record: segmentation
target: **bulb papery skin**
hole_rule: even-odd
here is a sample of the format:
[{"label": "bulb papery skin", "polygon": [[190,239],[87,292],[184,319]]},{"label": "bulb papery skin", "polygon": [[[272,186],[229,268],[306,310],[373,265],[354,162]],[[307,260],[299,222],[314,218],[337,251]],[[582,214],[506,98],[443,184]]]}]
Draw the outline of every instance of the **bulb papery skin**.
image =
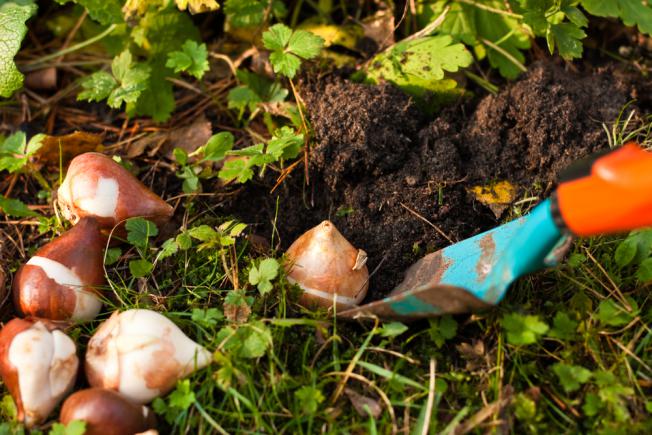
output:
[{"label": "bulb papery skin", "polygon": [[92,388],[75,392],[64,401],[60,414],[60,423],[67,424],[75,420],[85,421],[86,425],[85,435],[132,435],[156,428],[156,422],[153,412],[143,405],[136,404],[131,402],[120,394],[112,390],[101,388]]},{"label": "bulb papery skin", "polygon": [[178,380],[208,365],[212,359],[212,353],[190,339],[171,321],[157,312],[143,309],[133,309],[120,313],[116,312],[100,326],[88,343],[85,366],[87,378],[91,386],[113,389],[135,403],[145,404],[171,390]]},{"label": "bulb papery skin", "polygon": [[13,285],[14,306],[24,315],[55,320],[72,320],[82,322],[94,319],[100,311],[102,303],[99,296],[102,286],[106,284],[103,265],[103,257],[107,239],[101,232],[97,221],[91,218],[84,218],[75,226],[39,249],[31,259],[18,270]]},{"label": "bulb papery skin", "polygon": [[288,261],[286,265],[287,278],[289,282],[298,284],[304,291],[299,303],[304,305],[331,308],[335,299],[338,309],[350,308],[360,303],[367,293],[369,275],[367,267],[360,260],[365,252],[357,249],[343,237],[332,222],[326,220],[302,235],[293,243],[287,251]]},{"label": "bulb papery skin", "polygon": [[79,363],[74,342],[53,323],[43,319],[13,319],[4,326],[0,333],[0,375],[17,405],[18,419],[30,428],[43,422],[73,386],[76,379]]},{"label": "bulb papery skin", "polygon": [[97,219],[102,228],[111,229],[125,220],[134,217],[142,217],[150,220],[160,226],[169,221],[173,213],[173,208],[150,190],[127,170],[109,157],[99,153],[92,152],[82,154],[74,158],[71,162],[64,180],[58,190],[58,203],[65,218],[75,224],[82,218],[89,216]]}]

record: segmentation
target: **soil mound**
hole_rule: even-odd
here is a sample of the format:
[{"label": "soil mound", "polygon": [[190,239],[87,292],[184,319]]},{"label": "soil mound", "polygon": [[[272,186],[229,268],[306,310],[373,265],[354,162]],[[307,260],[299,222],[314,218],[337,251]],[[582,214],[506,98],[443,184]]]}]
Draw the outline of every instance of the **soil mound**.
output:
[{"label": "soil mound", "polygon": [[[582,78],[549,63],[533,65],[521,80],[506,87],[497,95],[448,109],[427,124],[411,99],[389,85],[369,86],[353,83],[335,76],[304,86],[302,92],[315,133],[316,146],[311,154],[310,185],[304,186],[298,170],[280,195],[276,224],[284,249],[303,232],[325,219],[331,219],[350,242],[368,252],[370,270],[379,267],[370,282],[370,299],[376,299],[388,293],[402,278],[404,270],[420,256],[493,227],[499,223],[491,211],[466,192],[470,186],[508,179],[529,194],[547,195],[559,170],[575,159],[608,146],[602,123],[610,124],[630,97],[624,86],[615,84],[609,73],[589,75]],[[258,222],[267,230],[276,210],[276,198],[269,198],[269,186],[250,186],[249,192],[236,198],[233,210],[248,222]],[[268,198],[265,206],[252,208],[251,196],[257,191]]]}]

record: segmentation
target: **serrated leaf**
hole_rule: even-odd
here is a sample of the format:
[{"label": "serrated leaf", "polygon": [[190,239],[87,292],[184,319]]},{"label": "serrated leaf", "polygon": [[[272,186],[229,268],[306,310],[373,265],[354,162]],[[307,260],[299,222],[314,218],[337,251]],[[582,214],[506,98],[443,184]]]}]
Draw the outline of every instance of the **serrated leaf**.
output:
[{"label": "serrated leaf", "polygon": [[192,40],[187,40],[183,45],[181,51],[174,51],[168,54],[166,66],[173,69],[175,73],[186,72],[200,80],[209,68],[208,57],[208,53],[205,43],[199,44]]},{"label": "serrated leaf", "polygon": [[224,315],[219,309],[215,308],[202,309],[194,308],[192,312],[191,319],[194,322],[202,325],[206,327],[212,327],[216,325],[218,321],[224,319]]},{"label": "serrated leaf", "polygon": [[254,174],[250,164],[248,162],[249,159],[245,157],[239,157],[241,158],[236,158],[225,161],[224,165],[220,170],[218,175],[221,180],[230,181],[236,180],[241,183],[244,183],[252,178]]},{"label": "serrated leaf", "polygon": [[183,380],[179,381],[174,391],[169,395],[168,400],[169,406],[176,408],[179,410],[187,410],[196,400],[195,394],[191,389],[190,382],[187,378]]},{"label": "serrated leaf", "polygon": [[158,235],[158,229],[154,223],[148,220],[141,218],[134,218],[127,220],[125,227],[127,231],[127,240],[133,245],[140,248],[146,248],[150,237],[154,237]]},{"label": "serrated leaf", "polygon": [[50,431],[49,430],[49,435],[83,435],[86,431],[86,422],[79,420],[72,420],[66,425],[59,423],[54,423]]},{"label": "serrated leaf", "polygon": [[111,247],[106,250],[105,258],[104,260],[104,264],[108,266],[116,263],[119,259],[122,254],[122,250],[118,247]]},{"label": "serrated leaf", "polygon": [[270,54],[270,61],[272,64],[274,72],[285,76],[291,79],[295,76],[301,65],[301,60],[297,56],[293,54],[280,51],[275,51]]},{"label": "serrated leaf", "polygon": [[586,383],[592,377],[592,372],[584,367],[573,365],[569,365],[562,363],[557,363],[552,366],[552,369],[559,379],[561,385],[567,393],[569,393],[578,390],[582,384]]},{"label": "serrated leaf", "polygon": [[564,312],[558,312],[555,316],[553,320],[553,328],[549,332],[549,336],[557,338],[561,340],[567,341],[572,340],[576,337],[577,333],[578,322],[570,318],[568,314]]},{"label": "serrated leaf", "polygon": [[93,101],[98,102],[107,99],[110,93],[119,85],[110,73],[103,71],[98,71],[84,78],[79,83],[84,90],[77,95],[77,100]]},{"label": "serrated leaf", "polygon": [[502,323],[506,333],[508,342],[514,345],[527,345],[536,343],[549,329],[548,325],[537,316],[531,315],[523,315],[516,313],[506,315],[503,319]]},{"label": "serrated leaf", "polygon": [[30,0],[16,0],[12,1],[3,1],[0,6],[0,97],[9,98],[14,92],[22,87],[23,83],[23,76],[17,68],[14,62],[14,58],[20,48],[23,39],[27,31],[26,21],[36,13],[37,9],[36,3]]},{"label": "serrated leaf", "polygon": [[231,25],[235,27],[245,27],[256,26],[262,23],[268,1],[266,0],[226,0],[224,4],[224,11],[228,18]]},{"label": "serrated leaf", "polygon": [[287,48],[290,51],[300,57],[307,60],[314,58],[318,56],[324,44],[324,39],[317,35],[305,30],[295,30],[289,40]]},{"label": "serrated leaf", "polygon": [[616,17],[621,18],[624,24],[630,26],[636,25],[641,32],[652,35],[652,6],[649,2],[645,2],[640,0],[582,0],[581,4],[590,14],[602,17]]},{"label": "serrated leaf", "polygon": [[373,83],[388,81],[414,95],[421,95],[428,91],[436,93],[446,88],[455,87],[455,81],[445,80],[445,72],[455,72],[464,67],[470,65],[473,59],[471,55],[462,44],[453,42],[452,38],[447,35],[439,35],[398,43],[389,50],[378,55],[373,59],[367,72],[367,80]]},{"label": "serrated leaf", "polygon": [[272,138],[267,145],[267,153],[271,154],[276,159],[292,159],[298,156],[304,143],[304,135],[296,132],[290,127],[285,126],[275,132]]},{"label": "serrated leaf", "polygon": [[234,142],[234,138],[232,133],[225,131],[216,134],[212,136],[205,145],[203,149],[203,161],[220,161],[224,159],[227,152],[232,150]]},{"label": "serrated leaf", "polygon": [[280,24],[276,24],[263,33],[262,40],[264,45],[268,50],[277,51],[283,51],[289,42],[292,35],[292,30],[288,26],[278,23]]},{"label": "serrated leaf", "polygon": [[119,24],[124,22],[122,11],[122,2],[119,0],[56,0],[58,3],[63,4],[72,2],[81,6],[86,10],[92,19],[103,25]]},{"label": "serrated leaf", "polygon": [[435,344],[437,348],[441,348],[447,340],[454,338],[457,333],[457,321],[450,315],[445,315],[438,318],[429,319],[429,324],[430,326],[428,332],[430,337]]},{"label": "serrated leaf", "polygon": [[561,57],[568,60],[581,57],[583,49],[582,40],[586,37],[586,33],[576,25],[572,23],[560,23],[558,24],[552,24],[549,29],[547,36],[548,43],[551,54],[554,52],[555,44]]},{"label": "serrated leaf", "polygon": [[28,208],[28,206],[18,199],[6,198],[0,194],[0,210],[4,213],[9,216],[21,218],[22,217],[35,217],[40,216],[38,213]]},{"label": "serrated leaf", "polygon": [[294,395],[295,399],[303,414],[310,415],[314,414],[325,399],[324,396],[320,390],[312,386],[304,386],[295,391]]},{"label": "serrated leaf", "polygon": [[256,285],[260,293],[264,295],[272,290],[273,286],[270,282],[278,276],[279,265],[278,261],[272,258],[269,258],[262,260],[258,266],[252,266],[249,272],[249,284]]},{"label": "serrated leaf", "polygon": [[175,107],[175,101],[172,84],[166,79],[167,75],[165,68],[159,64],[151,67],[152,72],[145,85],[145,87],[137,101],[136,105],[129,111],[136,115],[145,116],[150,116],[155,122],[164,122],[170,117]]},{"label": "serrated leaf", "polygon": [[178,252],[179,246],[174,238],[166,240],[161,247],[161,249],[158,254],[157,259],[161,260],[170,257]]}]

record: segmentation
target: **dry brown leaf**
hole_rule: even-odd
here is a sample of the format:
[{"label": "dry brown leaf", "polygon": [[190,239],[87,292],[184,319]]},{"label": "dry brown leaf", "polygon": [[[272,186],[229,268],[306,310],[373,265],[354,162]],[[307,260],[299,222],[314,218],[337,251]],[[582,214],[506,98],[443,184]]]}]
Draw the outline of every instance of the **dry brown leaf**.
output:
[{"label": "dry brown leaf", "polygon": [[376,400],[358,393],[354,390],[350,388],[345,388],[344,392],[348,398],[358,414],[362,417],[370,416],[375,419],[379,417],[382,411],[380,403]]},{"label": "dry brown leaf", "polygon": [[36,151],[32,157],[32,163],[42,166],[50,165],[59,166],[60,162],[60,158],[64,167],[76,156],[83,153],[94,151],[101,152],[103,149],[102,141],[104,136],[80,131],[76,131],[68,135],[58,136],[46,136],[42,141],[41,147]]},{"label": "dry brown leaf", "polygon": [[364,32],[364,36],[374,41],[378,46],[379,51],[395,43],[394,32],[395,23],[394,14],[391,9],[387,8],[388,9],[381,9],[373,15],[364,19],[362,25]]},{"label": "dry brown leaf", "polygon": [[224,303],[224,314],[227,319],[231,322],[241,324],[246,322],[251,314],[251,308],[246,304],[236,305],[234,304]]},{"label": "dry brown leaf", "polygon": [[24,83],[27,88],[34,90],[45,90],[47,91],[56,89],[57,85],[57,69],[54,67],[47,68],[31,72],[26,74],[25,77]]},{"label": "dry brown leaf", "polygon": [[136,141],[130,145],[126,155],[130,158],[138,157],[147,151],[148,156],[152,157],[160,152],[164,156],[169,159],[174,159],[173,152],[175,148],[180,148],[184,150],[189,154],[195,151],[206,143],[212,134],[212,124],[202,115],[189,125],[164,131],[157,132],[144,137]]}]

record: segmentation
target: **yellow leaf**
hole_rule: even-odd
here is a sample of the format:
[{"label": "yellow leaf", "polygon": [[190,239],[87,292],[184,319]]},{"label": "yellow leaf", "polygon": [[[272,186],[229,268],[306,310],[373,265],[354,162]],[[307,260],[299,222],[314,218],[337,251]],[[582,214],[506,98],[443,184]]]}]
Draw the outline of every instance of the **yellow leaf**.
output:
[{"label": "yellow leaf", "polygon": [[213,11],[219,9],[219,4],[214,0],[175,0],[178,9],[182,11],[187,9],[193,14],[203,13]]},{"label": "yellow leaf", "polygon": [[507,181],[501,181],[483,186],[475,186],[469,189],[469,191],[475,198],[479,202],[489,207],[497,218],[499,218],[505,210],[515,200],[517,192],[516,187]]},{"label": "yellow leaf", "polygon": [[328,47],[332,45],[338,45],[348,48],[352,50],[356,49],[357,42],[364,34],[363,30],[360,26],[350,25],[345,25],[341,26],[322,24],[307,24],[305,23],[300,26],[300,29],[309,31],[323,38],[324,40],[324,47]]}]

